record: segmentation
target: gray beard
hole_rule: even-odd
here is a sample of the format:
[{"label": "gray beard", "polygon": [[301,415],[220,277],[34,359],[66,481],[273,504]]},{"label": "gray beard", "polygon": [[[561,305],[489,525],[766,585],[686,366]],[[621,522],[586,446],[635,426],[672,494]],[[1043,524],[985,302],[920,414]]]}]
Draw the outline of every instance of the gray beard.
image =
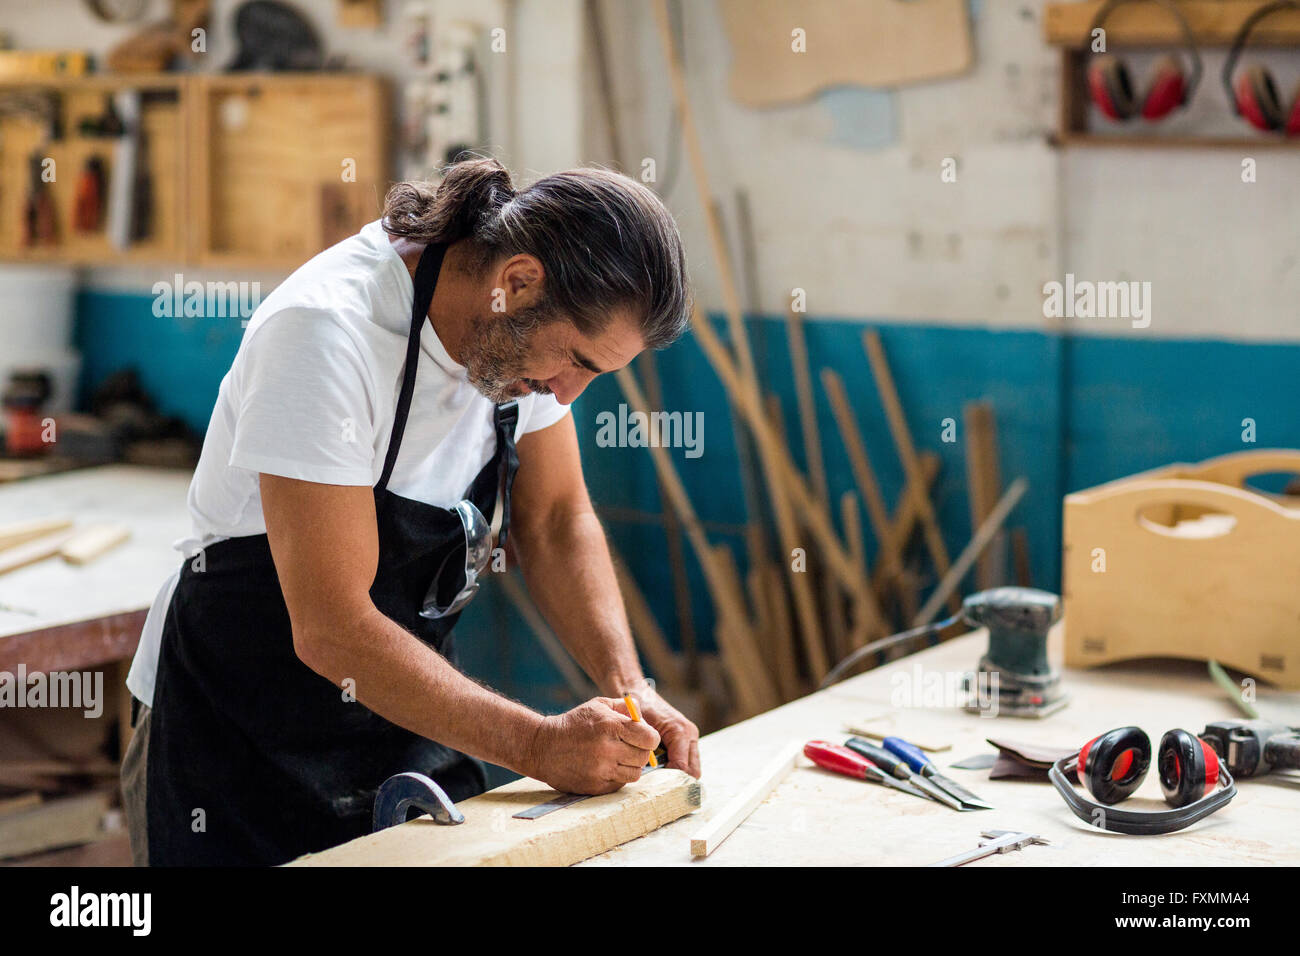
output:
[{"label": "gray beard", "polygon": [[493,315],[473,322],[464,347],[463,363],[466,367],[468,380],[483,395],[496,404],[502,404],[530,393],[549,394],[551,390],[539,381],[524,378],[519,374],[529,353],[529,346],[538,328],[550,319],[551,312],[541,307],[530,307],[506,316]]}]

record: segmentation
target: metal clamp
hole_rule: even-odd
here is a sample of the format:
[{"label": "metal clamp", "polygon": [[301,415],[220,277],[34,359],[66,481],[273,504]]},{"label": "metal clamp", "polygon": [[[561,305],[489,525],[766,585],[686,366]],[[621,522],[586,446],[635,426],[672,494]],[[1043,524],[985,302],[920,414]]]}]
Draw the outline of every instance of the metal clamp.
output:
[{"label": "metal clamp", "polygon": [[404,772],[391,777],[382,784],[376,795],[373,814],[373,833],[405,822],[410,808],[415,807],[429,814],[437,824],[454,825],[463,823],[465,818],[442,788],[428,776],[415,772]]}]

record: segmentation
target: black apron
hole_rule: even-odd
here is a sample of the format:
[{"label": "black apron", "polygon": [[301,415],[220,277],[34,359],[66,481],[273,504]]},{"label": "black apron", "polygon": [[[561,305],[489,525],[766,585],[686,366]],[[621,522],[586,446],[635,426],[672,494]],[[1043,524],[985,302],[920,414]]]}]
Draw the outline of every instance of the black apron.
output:
[{"label": "black apron", "polygon": [[[290,620],[265,534],[220,541],[184,565],[164,622],[151,717],[146,788],[150,865],[227,865],[278,864],[368,833],[375,790],[391,774],[415,770],[433,777],[455,802],[485,791],[486,777],[480,762],[390,723],[302,663],[294,652]],[[382,476],[374,489],[380,560],[370,594],[378,609],[455,664],[451,631],[458,614],[431,621],[420,616],[431,583],[444,562],[459,581],[466,547],[458,513],[399,496],[386,489],[399,451],[415,384],[421,335],[446,247],[430,245],[422,254],[414,279],[414,305],[399,399]],[[518,463],[513,441],[518,407],[512,402],[495,410],[496,450],[465,493],[491,523],[498,495],[503,509],[499,545],[504,546],[508,527],[510,490]]]}]

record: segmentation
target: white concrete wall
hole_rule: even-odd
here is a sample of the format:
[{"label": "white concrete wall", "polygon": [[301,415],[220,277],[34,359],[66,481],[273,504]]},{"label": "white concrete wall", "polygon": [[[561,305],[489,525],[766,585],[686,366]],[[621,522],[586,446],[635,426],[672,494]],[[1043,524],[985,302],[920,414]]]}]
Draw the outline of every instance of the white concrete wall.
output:
[{"label": "white concrete wall", "polygon": [[[1072,272],[1081,279],[1151,281],[1154,312],[1149,330],[1111,319],[1076,320],[1075,329],[1108,333],[1251,339],[1300,339],[1299,299],[1300,150],[1257,150],[1258,182],[1241,183],[1241,155],[1231,150],[1053,149],[1045,142],[1056,121],[1058,57],[1042,40],[1042,0],[983,0],[975,5],[975,67],[966,77],[901,88],[894,95],[895,132],[887,144],[867,149],[837,144],[829,100],[822,98],[789,108],[754,110],[740,107],[727,96],[728,41],[714,2],[684,2],[688,82],[705,146],[712,188],[729,206],[736,186],[749,191],[759,245],[762,310],[780,315],[792,286],[806,288],[812,315],[1044,328],[1042,285]],[[602,0],[629,158],[655,157],[661,178],[670,174],[668,142],[670,90],[657,32],[646,4]],[[668,197],[686,235],[698,292],[706,306],[721,307],[722,299],[690,173],[684,170]],[[1204,79],[1192,108],[1169,122],[1169,134],[1204,123],[1216,134],[1250,134],[1229,115],[1218,76],[1223,54],[1208,51]],[[1298,57],[1272,50],[1258,56],[1273,65],[1285,96],[1293,91]],[[589,159],[607,159],[602,119],[593,111],[587,146]],[[958,183],[941,183],[938,164],[946,155],[958,158]],[[1133,55],[1139,76],[1152,58]]]}]

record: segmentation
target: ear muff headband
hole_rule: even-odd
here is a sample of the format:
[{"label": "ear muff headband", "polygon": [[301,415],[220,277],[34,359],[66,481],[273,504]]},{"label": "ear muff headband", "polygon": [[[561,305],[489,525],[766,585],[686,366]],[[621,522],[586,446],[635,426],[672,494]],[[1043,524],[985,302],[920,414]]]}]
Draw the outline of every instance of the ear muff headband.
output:
[{"label": "ear muff headband", "polygon": [[[1195,37],[1187,20],[1172,0],[1152,0],[1169,12],[1176,20],[1184,39],[1184,48],[1190,62],[1187,81],[1178,106],[1185,106],[1191,99],[1200,81],[1203,70],[1201,59],[1195,41]],[[1108,0],[1098,10],[1087,32],[1090,42],[1093,32],[1101,26],[1115,8],[1139,0]],[[1295,0],[1278,0],[1289,5],[1296,5]],[[1146,104],[1137,104],[1139,110]]]},{"label": "ear muff headband", "polygon": [[[1244,116],[1261,129],[1279,129],[1279,125],[1260,126],[1253,117],[1247,116],[1242,107],[1243,97],[1239,97],[1234,87],[1233,78],[1237,63],[1249,37],[1260,21],[1283,9],[1300,10],[1300,3],[1295,0],[1276,0],[1257,9],[1244,21],[1233,42],[1222,72],[1222,79],[1228,100],[1236,114]],[[1266,122],[1270,122],[1266,110],[1260,110],[1260,118]],[[1286,117],[1282,116],[1282,122],[1286,122]],[[1284,111],[1287,107],[1278,107]]]},{"label": "ear muff headband", "polygon": [[[1078,770],[1081,760],[1086,769],[1092,748],[1107,737],[1126,733],[1137,728],[1121,728],[1091,742],[1078,752],[1060,759],[1049,769],[1049,779],[1075,816],[1091,826],[1108,831],[1134,835],[1150,835],[1174,832],[1189,826],[1227,805],[1236,795],[1235,783],[1226,767],[1214,760],[1214,783],[1208,782],[1209,770],[1208,763],[1201,766],[1199,784],[1205,795],[1184,806],[1177,806],[1168,810],[1150,811],[1125,810],[1103,805],[1085,797],[1066,779],[1067,770]],[[1176,755],[1179,763],[1179,780],[1184,779],[1186,764],[1178,747],[1163,747],[1166,741],[1162,738],[1162,751]],[[1192,737],[1187,731],[1172,731],[1164,737],[1180,733]],[[1093,756],[1094,766],[1105,766]],[[1117,751],[1114,756],[1124,755]],[[1219,788],[1212,789],[1216,782]]]}]

